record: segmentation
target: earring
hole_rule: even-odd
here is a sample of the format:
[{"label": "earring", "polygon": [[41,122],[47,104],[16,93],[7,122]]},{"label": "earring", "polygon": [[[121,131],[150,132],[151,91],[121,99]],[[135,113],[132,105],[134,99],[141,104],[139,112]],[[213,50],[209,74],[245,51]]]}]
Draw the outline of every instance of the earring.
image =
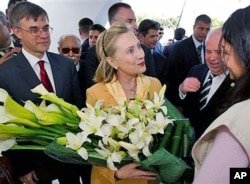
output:
[{"label": "earring", "polygon": [[114,69],[117,70],[118,68],[118,66],[114,66]]}]

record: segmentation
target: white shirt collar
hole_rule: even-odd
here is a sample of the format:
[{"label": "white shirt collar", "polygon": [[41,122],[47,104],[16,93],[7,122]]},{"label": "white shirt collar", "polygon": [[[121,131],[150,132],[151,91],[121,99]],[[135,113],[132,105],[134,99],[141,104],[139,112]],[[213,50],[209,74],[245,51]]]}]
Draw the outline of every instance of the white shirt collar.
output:
[{"label": "white shirt collar", "polygon": [[31,66],[35,66],[36,65],[38,61],[42,60],[49,64],[49,60],[47,56],[46,51],[44,55],[41,59],[40,59],[36,57],[28,52],[23,48],[22,47],[22,51],[24,55],[27,59],[31,65]]},{"label": "white shirt collar", "polygon": [[194,42],[196,48],[202,44],[203,46],[203,43],[199,42],[194,36],[193,34],[192,37],[192,38]]}]

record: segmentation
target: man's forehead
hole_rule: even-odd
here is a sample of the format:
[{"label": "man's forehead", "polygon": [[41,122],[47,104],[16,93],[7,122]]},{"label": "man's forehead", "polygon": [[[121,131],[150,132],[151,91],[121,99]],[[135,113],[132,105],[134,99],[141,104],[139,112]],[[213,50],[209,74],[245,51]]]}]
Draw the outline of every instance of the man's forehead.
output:
[{"label": "man's forehead", "polygon": [[37,22],[38,20],[41,21],[48,21],[48,17],[45,15],[39,15],[38,17],[28,16],[26,16],[20,19],[22,21],[33,21]]}]

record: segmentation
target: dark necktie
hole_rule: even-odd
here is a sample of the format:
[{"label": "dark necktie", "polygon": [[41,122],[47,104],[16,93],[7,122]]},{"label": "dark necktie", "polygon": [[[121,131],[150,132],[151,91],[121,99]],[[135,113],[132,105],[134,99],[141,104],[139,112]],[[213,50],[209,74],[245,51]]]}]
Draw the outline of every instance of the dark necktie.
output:
[{"label": "dark necktie", "polygon": [[204,63],[202,61],[201,52],[202,48],[202,44],[198,46],[197,49],[198,56],[200,63]]},{"label": "dark necktie", "polygon": [[212,84],[213,75],[211,74],[210,74],[207,80],[202,87],[200,95],[200,110],[201,110],[206,106],[207,100],[208,95]]},{"label": "dark necktie", "polygon": [[40,60],[42,61],[38,61],[39,66],[40,68],[40,72],[41,82],[44,86],[49,92],[53,92],[53,88],[50,81],[47,73],[44,67],[44,61]]}]

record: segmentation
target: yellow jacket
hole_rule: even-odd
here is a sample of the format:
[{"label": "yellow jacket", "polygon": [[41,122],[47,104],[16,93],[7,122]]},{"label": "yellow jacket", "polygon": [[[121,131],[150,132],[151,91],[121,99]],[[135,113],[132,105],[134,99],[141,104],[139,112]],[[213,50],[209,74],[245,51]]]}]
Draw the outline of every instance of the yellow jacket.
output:
[{"label": "yellow jacket", "polygon": [[[156,181],[138,180],[126,180],[116,181],[114,177],[114,171],[113,171],[109,169],[110,168],[93,166],[92,170],[91,179],[91,184],[150,184],[157,183]],[[97,83],[87,90],[87,100],[86,102],[91,105],[95,104],[97,100],[104,100],[104,105],[105,107],[109,107],[111,105],[118,105],[116,101],[110,93],[105,85],[105,83]],[[149,98],[152,99],[153,97],[153,92],[155,92],[159,93],[159,92],[161,88],[161,84],[158,79],[150,77],[142,76],[148,78],[150,82],[150,89]]]}]

